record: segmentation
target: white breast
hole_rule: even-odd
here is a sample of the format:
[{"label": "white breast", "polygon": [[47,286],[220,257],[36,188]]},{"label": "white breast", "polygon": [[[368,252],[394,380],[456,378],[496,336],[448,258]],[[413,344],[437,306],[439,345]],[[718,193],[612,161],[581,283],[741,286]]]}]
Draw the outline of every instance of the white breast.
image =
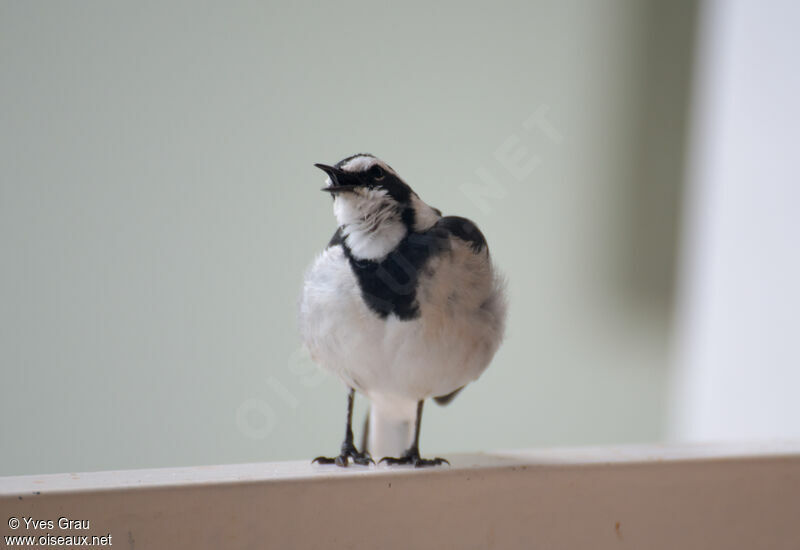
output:
[{"label": "white breast", "polygon": [[453,239],[452,251],[431,259],[421,273],[417,296],[420,306],[420,317],[405,322],[390,314],[385,320],[368,308],[361,297],[361,290],[340,245],[331,247],[319,256],[307,273],[300,303],[299,323],[302,337],[314,360],[337,375],[347,384],[373,399],[415,402],[430,397],[444,395],[476,379],[487,366],[502,339],[505,313],[505,302],[501,280],[494,273],[486,251],[477,256],[461,241]]}]

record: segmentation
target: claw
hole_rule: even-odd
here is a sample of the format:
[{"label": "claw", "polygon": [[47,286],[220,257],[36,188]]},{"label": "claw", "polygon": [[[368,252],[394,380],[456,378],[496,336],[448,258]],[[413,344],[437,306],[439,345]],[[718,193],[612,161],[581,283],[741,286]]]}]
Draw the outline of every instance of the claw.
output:
[{"label": "claw", "polygon": [[332,457],[319,456],[312,460],[312,463],[325,464],[323,465],[334,464],[341,467],[349,467],[349,459],[352,458],[354,464],[366,466],[375,463],[368,452],[358,452],[354,447],[342,449],[342,453],[338,456]]},{"label": "claw", "polygon": [[438,457],[430,459],[421,458],[418,452],[413,452],[413,450],[405,453],[402,457],[384,457],[380,459],[379,464],[384,462],[388,465],[409,465],[418,468],[432,466],[439,466],[446,463],[449,467],[450,464],[448,460],[443,458]]},{"label": "claw", "polygon": [[353,457],[353,462],[360,465],[364,465],[375,464],[374,460],[370,457],[369,453],[360,453],[360,456]]}]

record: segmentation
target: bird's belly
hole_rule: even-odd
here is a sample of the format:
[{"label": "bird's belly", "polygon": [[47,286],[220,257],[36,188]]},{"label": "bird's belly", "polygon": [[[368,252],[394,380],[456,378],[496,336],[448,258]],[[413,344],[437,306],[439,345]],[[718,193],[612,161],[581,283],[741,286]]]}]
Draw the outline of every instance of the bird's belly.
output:
[{"label": "bird's belly", "polygon": [[333,247],[323,253],[308,272],[300,306],[301,334],[315,361],[336,374],[348,385],[367,395],[385,395],[414,400],[447,394],[477,378],[488,364],[496,346],[490,341],[485,318],[480,311],[471,312],[422,309],[420,317],[410,320],[401,320],[392,315],[382,318],[365,305],[356,279],[339,247]]},{"label": "bird's belly", "polygon": [[468,326],[449,331],[450,335],[431,335],[422,319],[408,321],[389,316],[385,321],[370,311],[361,320],[359,333],[334,327],[330,330],[319,334],[315,345],[309,346],[312,356],[325,368],[335,373],[348,385],[366,394],[392,395],[416,401],[425,398],[447,394],[477,378],[487,365],[489,357],[479,349],[483,347],[478,339],[458,336],[472,332]]}]

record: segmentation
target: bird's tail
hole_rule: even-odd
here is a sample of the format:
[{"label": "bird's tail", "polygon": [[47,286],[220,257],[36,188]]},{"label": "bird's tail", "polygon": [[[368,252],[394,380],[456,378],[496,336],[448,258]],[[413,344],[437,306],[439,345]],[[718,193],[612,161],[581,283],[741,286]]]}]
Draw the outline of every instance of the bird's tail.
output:
[{"label": "bird's tail", "polygon": [[382,400],[373,398],[371,404],[366,427],[367,442],[366,449],[376,461],[383,457],[400,457],[409,448],[413,441],[416,417],[416,402],[400,402],[393,400]]}]

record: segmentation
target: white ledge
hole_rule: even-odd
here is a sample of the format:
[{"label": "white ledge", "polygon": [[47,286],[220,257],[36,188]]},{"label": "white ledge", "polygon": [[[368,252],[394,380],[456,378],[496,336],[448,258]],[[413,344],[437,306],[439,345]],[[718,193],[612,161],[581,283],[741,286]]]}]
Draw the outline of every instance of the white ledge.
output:
[{"label": "white ledge", "polygon": [[146,469],[0,477],[0,497],[13,497],[33,494],[128,489],[134,488],[183,487],[194,485],[312,480],[358,476],[388,476],[412,473],[439,473],[480,469],[595,465],[602,464],[644,464],[652,462],[664,462],[758,458],[800,455],[800,440],[783,442],[703,444],[661,445],[631,445],[607,447],[554,448],[498,451],[490,453],[459,454],[449,457],[452,466],[421,469],[381,465],[365,467],[352,465],[348,468],[314,465],[311,460]]},{"label": "white ledge", "polygon": [[[0,509],[4,535],[44,535],[45,531],[11,530],[6,523],[10,517],[56,520],[60,517],[91,521],[91,534],[113,534],[114,545],[132,548],[408,548],[412,547],[593,548],[800,548],[800,441],[741,445],[659,445],[514,451],[451,456],[452,467],[421,469],[379,466],[343,468],[311,465],[309,461],[0,477]],[[48,530],[53,535],[68,535],[56,526]]]}]

